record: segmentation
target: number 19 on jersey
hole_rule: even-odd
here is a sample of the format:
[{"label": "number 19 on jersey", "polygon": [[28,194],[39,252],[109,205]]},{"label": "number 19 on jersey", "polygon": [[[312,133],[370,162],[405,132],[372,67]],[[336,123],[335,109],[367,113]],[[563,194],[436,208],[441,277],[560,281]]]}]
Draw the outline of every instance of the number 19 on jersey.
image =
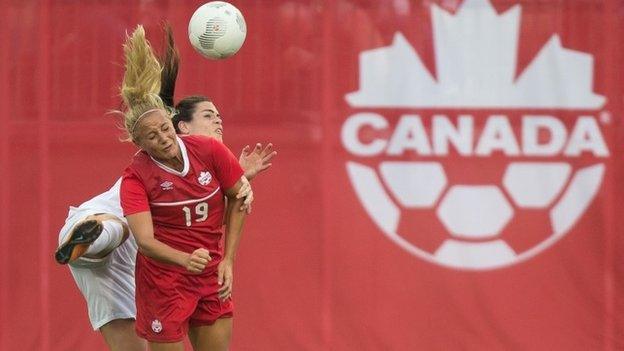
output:
[{"label": "number 19 on jersey", "polygon": [[207,202],[200,202],[195,205],[194,208],[185,206],[182,209],[184,213],[186,226],[189,227],[192,225],[193,218],[195,215],[195,222],[202,222],[206,220],[208,216],[208,206]]}]

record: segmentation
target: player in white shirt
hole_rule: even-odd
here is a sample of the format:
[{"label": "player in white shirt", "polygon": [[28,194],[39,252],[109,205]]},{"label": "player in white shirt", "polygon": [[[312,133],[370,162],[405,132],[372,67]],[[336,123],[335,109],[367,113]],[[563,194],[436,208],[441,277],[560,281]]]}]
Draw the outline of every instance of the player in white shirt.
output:
[{"label": "player in white shirt", "polygon": [[[134,321],[136,314],[134,273],[137,245],[127,226],[120,204],[119,191],[120,179],[109,190],[85,202],[77,207],[71,207],[65,223],[59,234],[59,245],[55,253],[55,259],[62,264],[68,264],[72,274],[87,303],[89,316],[93,329],[101,332],[110,350],[115,351],[145,351],[146,343],[135,334]],[[181,100],[178,106],[184,106],[174,118],[174,124],[178,133],[206,135],[222,141],[223,126],[221,118],[214,104],[205,98],[193,97]],[[162,61],[163,65],[161,96],[166,103],[173,106],[173,93],[177,76],[178,58],[174,44],[171,29],[166,27],[167,47]],[[257,143],[255,148],[250,152],[248,145],[244,148],[239,159],[240,164],[245,171],[245,178],[250,179],[271,166],[270,160],[276,155],[270,143],[265,147]],[[246,197],[247,211],[254,196],[248,185],[238,195]]]}]

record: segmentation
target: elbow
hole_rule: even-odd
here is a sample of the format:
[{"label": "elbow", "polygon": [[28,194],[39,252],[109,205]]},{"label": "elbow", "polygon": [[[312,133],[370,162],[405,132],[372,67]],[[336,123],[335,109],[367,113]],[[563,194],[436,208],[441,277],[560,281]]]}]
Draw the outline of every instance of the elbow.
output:
[{"label": "elbow", "polygon": [[147,239],[143,239],[145,240],[137,240],[138,251],[145,256],[152,257],[151,253],[153,252],[153,246],[151,240]]},{"label": "elbow", "polygon": [[144,246],[138,245],[138,252],[145,256],[149,256],[149,250]]}]

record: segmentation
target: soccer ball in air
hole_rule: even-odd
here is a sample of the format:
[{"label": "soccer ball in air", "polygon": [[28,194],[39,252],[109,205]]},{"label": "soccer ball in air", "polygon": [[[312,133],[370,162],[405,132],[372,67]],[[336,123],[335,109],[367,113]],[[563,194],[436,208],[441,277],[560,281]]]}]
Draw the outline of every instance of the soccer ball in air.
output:
[{"label": "soccer ball in air", "polygon": [[195,11],[190,20],[188,29],[189,39],[193,47],[204,57],[215,60],[222,59],[232,56],[240,49],[244,42],[246,35],[246,24],[242,14],[237,8],[227,2],[219,1],[212,1],[201,6]]}]

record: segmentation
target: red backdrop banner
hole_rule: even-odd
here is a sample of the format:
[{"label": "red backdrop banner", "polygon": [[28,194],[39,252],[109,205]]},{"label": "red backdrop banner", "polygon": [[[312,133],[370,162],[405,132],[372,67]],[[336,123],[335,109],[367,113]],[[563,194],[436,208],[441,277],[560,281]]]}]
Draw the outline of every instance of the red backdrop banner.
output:
[{"label": "red backdrop banner", "polygon": [[482,0],[390,1],[232,1],[246,17],[248,32],[242,51],[224,61],[209,61],[196,54],[186,39],[188,19],[202,1],[0,1],[0,100],[2,124],[0,131],[0,350],[106,350],[101,336],[91,330],[84,301],[67,269],[52,260],[58,234],[69,208],[107,189],[120,175],[136,148],[121,141],[116,117],[106,112],[121,107],[117,92],[122,74],[122,48],[125,32],[142,22],[156,48],[161,44],[160,21],[171,21],[182,59],[176,98],[196,93],[210,96],[223,114],[225,143],[237,154],[245,144],[272,142],[279,153],[272,168],[254,181],[254,211],[246,223],[235,269],[236,314],[232,350],[624,350],[624,240],[623,191],[624,99],[624,2],[619,0],[515,1]]}]

